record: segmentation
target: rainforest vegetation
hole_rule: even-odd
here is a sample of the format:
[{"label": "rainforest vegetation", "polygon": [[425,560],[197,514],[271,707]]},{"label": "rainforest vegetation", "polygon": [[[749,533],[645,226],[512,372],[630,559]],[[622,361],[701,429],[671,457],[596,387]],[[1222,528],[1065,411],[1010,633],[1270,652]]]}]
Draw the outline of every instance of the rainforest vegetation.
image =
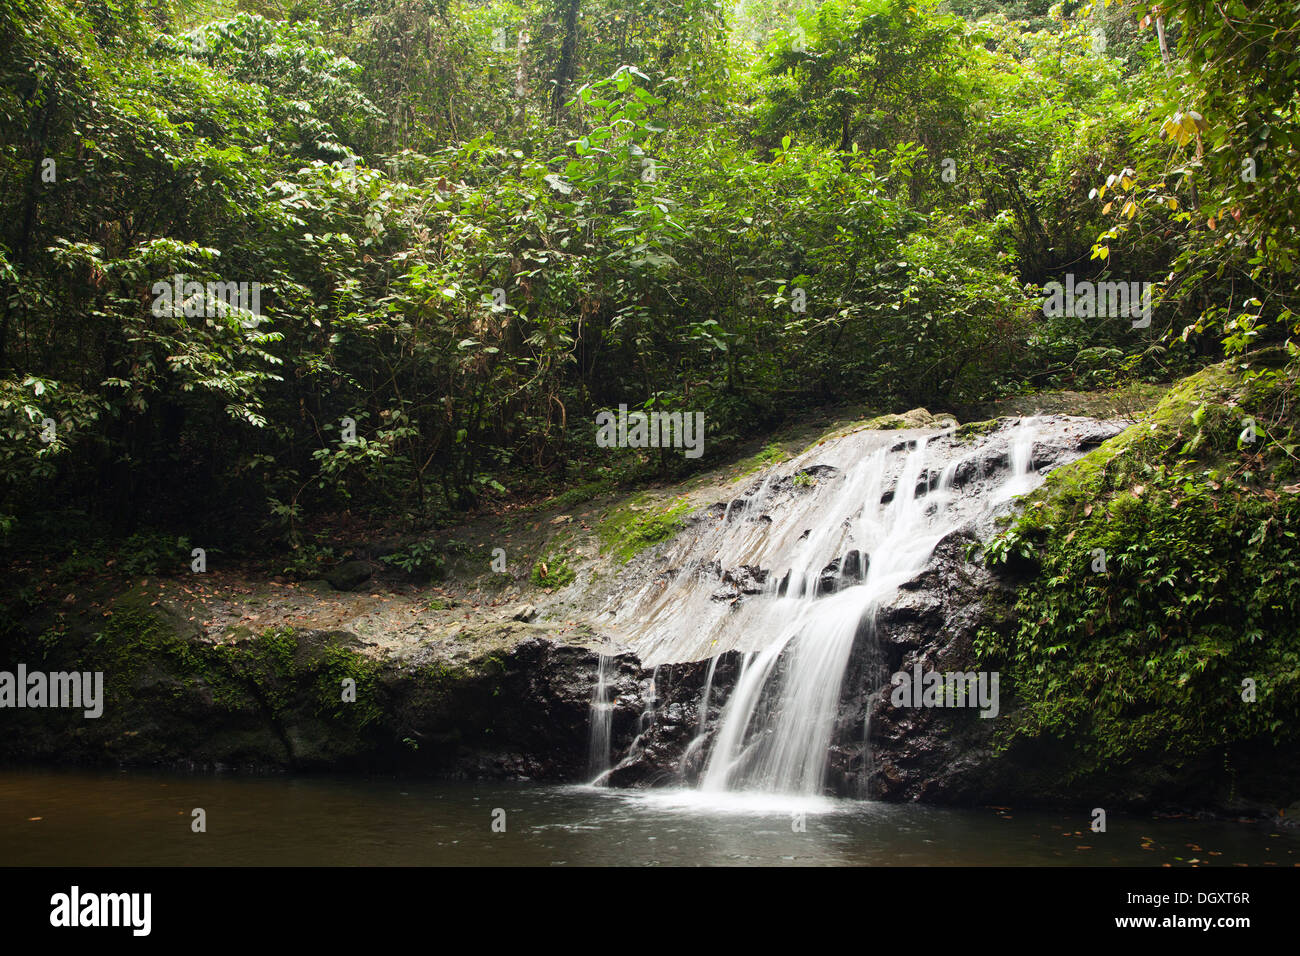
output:
[{"label": "rainforest vegetation", "polygon": [[[661,0],[7,0],[0,12],[0,544],[11,571],[5,625],[52,598],[41,576],[181,574],[198,544],[217,561],[264,561],[271,572],[316,578],[341,562],[340,527],[415,535],[382,560],[425,581],[442,575],[456,548],[439,534],[462,521],[686,479],[817,408],[958,413],[1010,398],[1174,386],[1140,435],[1055,476],[1018,521],[984,549],[984,561],[1028,568],[1017,602],[976,647],[1024,704],[1001,736],[1068,739],[1084,774],[1168,741],[1198,753],[1218,741],[1286,735],[1300,682],[1293,632],[1300,575],[1294,418],[1300,222],[1300,16],[1290,0],[1055,3],[1044,0]],[[595,421],[616,408],[704,417],[703,455],[602,447]],[[1044,308],[1052,284],[1115,283],[1150,294],[1142,315]],[[1262,708],[1182,709],[1180,693],[1263,675]],[[621,560],[677,531],[682,506],[632,520],[613,548]],[[533,585],[561,589],[575,578],[567,553],[529,556]],[[1100,548],[1112,561],[1108,578],[1074,574]]]},{"label": "rainforest vegetation", "polygon": [[[135,561],[197,539],[227,551],[312,549],[314,523],[328,514],[429,529],[512,503],[683,474],[816,404],[952,410],[1004,395],[1170,381],[1262,345],[1290,344],[1297,305],[1300,123],[1296,95],[1300,25],[1292,3],[1183,0],[1158,5],[904,0],[743,0],[732,8],[707,0],[9,0],[0,16],[0,525],[10,551],[129,541]],[[593,414],[619,406],[705,413],[708,450],[700,464],[661,451],[623,455],[596,446]],[[1153,318],[1044,316],[1043,286],[1065,277],[1151,283]],[[253,297],[222,296],[226,283],[253,287]]]}]

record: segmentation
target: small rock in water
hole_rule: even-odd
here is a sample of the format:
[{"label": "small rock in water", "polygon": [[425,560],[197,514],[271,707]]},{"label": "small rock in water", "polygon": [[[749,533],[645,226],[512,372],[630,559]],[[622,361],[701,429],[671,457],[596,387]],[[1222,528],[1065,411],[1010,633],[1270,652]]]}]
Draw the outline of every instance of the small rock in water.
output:
[{"label": "small rock in water", "polygon": [[823,569],[819,577],[817,588],[817,595],[833,593],[839,589],[840,581],[840,570],[841,558],[836,558]]},{"label": "small rock in water", "polygon": [[517,621],[528,622],[534,619],[538,613],[536,607],[530,604],[525,604],[518,607],[513,614],[511,619]]},{"label": "small rock in water", "polygon": [[869,556],[855,549],[846,553],[843,564],[842,575],[847,578],[860,579],[865,578],[869,562]]}]

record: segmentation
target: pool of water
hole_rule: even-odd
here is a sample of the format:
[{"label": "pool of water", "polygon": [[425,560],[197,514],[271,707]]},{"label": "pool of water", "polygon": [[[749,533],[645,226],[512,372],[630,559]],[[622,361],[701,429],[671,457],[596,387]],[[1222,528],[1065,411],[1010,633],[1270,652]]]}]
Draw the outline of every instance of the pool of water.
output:
[{"label": "pool of water", "polygon": [[[0,865],[241,865],[1150,865],[1293,865],[1300,862],[1300,831],[1261,824],[1110,814],[1105,834],[1090,832],[1091,807],[1074,814],[981,808],[962,810],[832,799],[789,798],[767,795],[710,795],[684,790],[622,791],[573,786],[512,786],[351,777],[251,777],[0,770]],[[196,807],[206,812],[206,832],[192,831]]]}]

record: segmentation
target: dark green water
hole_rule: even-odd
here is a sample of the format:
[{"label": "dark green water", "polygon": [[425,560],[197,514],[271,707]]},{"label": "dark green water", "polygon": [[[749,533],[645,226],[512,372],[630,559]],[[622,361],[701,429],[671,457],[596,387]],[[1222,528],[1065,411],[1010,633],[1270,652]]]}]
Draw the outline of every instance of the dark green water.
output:
[{"label": "dark green water", "polygon": [[[990,809],[954,810],[850,801],[769,797],[709,799],[693,791],[625,792],[574,787],[510,786],[334,777],[258,778],[5,770],[0,773],[0,865],[376,865],[1069,865],[1254,864],[1292,866],[1300,861],[1300,832],[1263,825],[1110,815],[1106,834],[1089,831],[1090,813],[1022,813]],[[191,831],[193,808],[206,810],[207,832]],[[504,810],[504,832],[493,832],[494,810]],[[794,831],[801,812],[804,832]]]}]

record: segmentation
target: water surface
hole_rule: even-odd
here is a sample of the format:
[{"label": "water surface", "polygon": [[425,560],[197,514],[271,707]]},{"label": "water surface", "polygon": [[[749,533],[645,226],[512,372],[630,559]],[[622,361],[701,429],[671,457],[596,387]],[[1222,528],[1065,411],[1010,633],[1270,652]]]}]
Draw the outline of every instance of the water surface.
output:
[{"label": "water surface", "polygon": [[[45,771],[0,771],[0,865],[557,865],[1185,865],[1293,865],[1300,861],[1300,832],[1270,825],[1110,815],[1106,834],[1090,832],[1088,814],[1026,813],[988,808],[962,810],[832,799],[664,790],[635,792],[572,786],[495,785],[349,777],[248,777]],[[191,832],[194,808],[206,810],[207,832]]]}]

